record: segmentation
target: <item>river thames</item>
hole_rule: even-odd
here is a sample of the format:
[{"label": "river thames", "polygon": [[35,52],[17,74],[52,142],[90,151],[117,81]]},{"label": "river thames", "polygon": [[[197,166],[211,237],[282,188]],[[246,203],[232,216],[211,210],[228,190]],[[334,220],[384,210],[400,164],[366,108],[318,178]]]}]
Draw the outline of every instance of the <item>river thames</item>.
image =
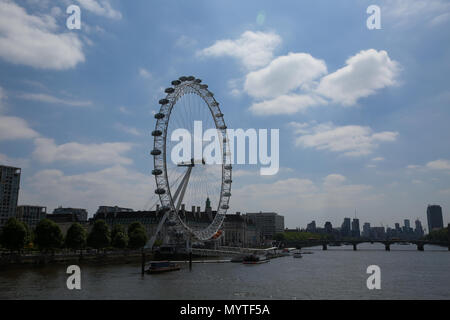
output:
[{"label": "river thames", "polygon": [[[391,245],[391,252],[386,252],[382,244],[360,244],[357,251],[353,251],[351,246],[331,247],[325,252],[319,248],[303,249],[313,254],[305,254],[300,260],[289,256],[273,259],[268,263],[257,265],[245,265],[238,263],[194,264],[191,272],[185,263],[180,271],[163,274],[140,276],[140,264],[108,265],[81,265],[81,290],[68,290],[66,284],[67,277],[66,270],[67,266],[61,265],[9,269],[0,271],[0,299],[200,299],[285,299],[289,300],[302,299],[450,299],[450,252],[445,248],[433,246],[425,246],[425,252],[418,252],[415,245]],[[381,270],[381,290],[367,290],[366,281],[369,276],[366,272],[368,265],[378,265]]]}]

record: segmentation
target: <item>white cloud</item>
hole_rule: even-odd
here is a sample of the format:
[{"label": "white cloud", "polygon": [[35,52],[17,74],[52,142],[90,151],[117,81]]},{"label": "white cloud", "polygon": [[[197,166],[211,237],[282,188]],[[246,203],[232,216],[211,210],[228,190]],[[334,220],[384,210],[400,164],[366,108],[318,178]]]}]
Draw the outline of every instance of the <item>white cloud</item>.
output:
[{"label": "white cloud", "polygon": [[61,8],[54,6],[56,7],[52,7],[50,11],[52,16],[55,17],[62,17],[64,14]]},{"label": "white cloud", "polygon": [[118,109],[120,113],[121,112],[122,114],[129,115],[133,113],[129,110],[130,109],[124,106],[120,106]]},{"label": "white cloud", "polygon": [[25,94],[21,94],[19,97],[23,99],[41,102],[53,104],[59,104],[71,106],[76,106],[80,107],[91,106],[93,102],[89,101],[77,101],[68,99],[64,99],[41,93],[27,93]]},{"label": "white cloud", "polygon": [[385,0],[382,7],[382,11],[387,20],[392,22],[395,26],[407,27],[418,25],[423,26],[423,21],[428,22],[432,25],[435,25],[447,20],[450,9],[450,2],[443,0],[417,0],[413,1],[407,0]]},{"label": "white cloud", "polygon": [[141,135],[141,131],[140,133],[139,130],[134,127],[125,126],[125,125],[118,123],[117,122],[116,127],[117,129],[128,134],[130,134],[135,136],[139,136]]},{"label": "white cloud", "polygon": [[228,56],[234,57],[240,60],[247,69],[253,69],[265,66],[273,59],[273,52],[277,46],[281,43],[281,39],[277,34],[260,32],[246,31],[237,40],[220,40],[211,46],[202,50],[197,53],[200,56],[211,56],[213,57]]},{"label": "white cloud", "polygon": [[432,161],[427,163],[426,166],[427,168],[437,170],[450,170],[450,160],[440,159],[438,160]]},{"label": "white cloud", "polygon": [[118,11],[113,8],[112,7],[109,0],[77,0],[81,7],[97,15],[102,16],[109,18],[116,19],[120,19],[122,18],[122,14]]},{"label": "white cloud", "polygon": [[56,33],[57,25],[55,18],[50,15],[33,16],[28,14],[25,9],[12,2],[5,0],[0,0],[0,57],[11,63],[29,66],[41,69],[53,69],[60,70],[74,68],[78,63],[86,61],[82,49],[82,43],[79,39],[76,33],[69,32],[65,33]]},{"label": "white cloud", "polygon": [[241,194],[250,197],[247,199],[251,200],[255,197],[262,199],[272,199],[280,197],[285,198],[293,195],[294,194],[303,194],[303,195],[316,193],[318,189],[312,181],[308,179],[290,178],[289,179],[279,180],[273,183],[269,184],[259,184],[247,185],[237,190],[232,194],[236,195]]},{"label": "white cloud", "polygon": [[38,137],[39,135],[38,133],[29,127],[27,122],[21,118],[8,116],[0,116],[0,141],[5,140],[13,140],[30,139]]},{"label": "white cloud", "polygon": [[318,59],[307,53],[290,53],[273,59],[273,52],[282,40],[276,33],[269,33],[246,31],[237,40],[219,40],[213,45],[198,52],[198,56],[212,56],[216,57],[227,56],[238,58],[249,71],[244,78],[243,91],[236,86],[238,82],[235,78],[229,82],[232,96],[238,96],[244,91],[255,100],[249,109],[256,115],[292,114],[305,111],[308,107],[327,104],[331,101],[346,106],[355,105],[359,99],[374,94],[377,90],[397,84],[396,78],[400,70],[398,62],[391,60],[387,52],[383,50],[378,51],[374,49],[363,50],[346,60],[346,66],[328,75],[325,61]]},{"label": "white cloud", "polygon": [[233,177],[238,177],[253,176],[257,176],[258,174],[258,172],[253,170],[248,170],[241,169],[237,170],[233,170],[232,175],[233,173]]},{"label": "white cloud", "polygon": [[317,59],[306,53],[289,53],[288,55],[279,57],[275,59],[266,67],[262,69],[248,73],[246,77],[244,88],[248,94],[259,99],[266,98],[275,97],[286,94],[310,82],[327,73],[327,68],[324,61]]},{"label": "white cloud", "polygon": [[[270,179],[277,178],[281,175],[285,174],[286,175],[291,176],[294,171],[294,169],[287,167],[280,167],[277,174],[275,175],[260,176],[260,171],[257,167],[257,169],[237,169],[233,168],[233,170],[232,174],[234,178],[239,177],[246,177],[257,178]],[[247,180],[241,180],[240,178],[240,182],[245,181]],[[253,165],[252,168],[254,167]]]},{"label": "white cloud", "polygon": [[6,94],[5,90],[1,87],[0,88],[0,112],[4,111],[6,109],[5,105],[5,101],[7,97]]},{"label": "white cloud", "polygon": [[382,157],[376,157],[372,159],[372,161],[379,162],[386,160]]},{"label": "white cloud", "polygon": [[197,40],[193,38],[183,35],[181,35],[175,42],[175,46],[183,48],[189,48],[193,47],[197,44]]},{"label": "white cloud", "polygon": [[241,95],[242,93],[241,89],[240,89],[242,86],[242,80],[240,79],[232,79],[228,81],[228,86],[230,90],[230,93],[233,97],[237,97]]},{"label": "white cloud", "polygon": [[15,167],[25,168],[29,166],[29,161],[28,159],[18,158],[12,158],[4,154],[1,154],[0,152],[0,165],[3,165]]},{"label": "white cloud", "polygon": [[320,105],[327,104],[326,100],[314,95],[304,94],[290,94],[288,95],[282,95],[270,100],[266,100],[261,102],[257,102],[252,104],[249,109],[252,112],[257,115],[268,115],[291,114],[297,113],[299,112],[303,112],[310,107]]},{"label": "white cloud", "polygon": [[375,93],[376,90],[397,84],[395,79],[399,71],[399,66],[397,62],[390,59],[386,51],[377,51],[373,49],[364,50],[353,56],[346,61],[346,66],[322,78],[317,89],[318,93],[336,102],[346,106],[350,106],[356,104],[357,100]]},{"label": "white cloud", "polygon": [[260,210],[277,212],[285,216],[285,223],[289,225],[310,219],[318,220],[325,219],[329,220],[332,213],[332,220],[339,221],[350,212],[356,207],[366,207],[378,203],[383,196],[373,191],[373,188],[369,185],[353,184],[348,182],[345,176],[338,174],[331,174],[324,178],[322,183],[316,183],[309,179],[293,178],[278,180],[272,183],[249,184],[234,190],[231,205],[238,211],[242,211],[242,208],[246,208],[248,212],[259,212]]},{"label": "white cloud", "polygon": [[433,25],[438,25],[447,21],[450,19],[450,12],[447,12],[435,17],[430,21],[430,25],[435,26]]},{"label": "white cloud", "polygon": [[346,177],[340,174],[330,174],[324,178],[324,186],[327,187],[335,187],[340,185],[346,181],[347,180]]},{"label": "white cloud", "polygon": [[38,172],[26,180],[21,191],[21,203],[35,203],[45,205],[50,208],[54,208],[60,205],[67,206],[83,207],[89,210],[91,216],[100,205],[116,205],[124,207],[129,207],[138,210],[144,209],[147,202],[153,204],[157,199],[153,196],[154,184],[154,179],[150,176],[118,165],[98,171],[72,175],[68,175],[59,170],[43,170]]},{"label": "white cloud", "polygon": [[33,153],[33,157],[44,163],[51,163],[59,161],[68,163],[89,164],[97,164],[104,165],[117,164],[124,165],[133,163],[133,160],[122,155],[131,149],[133,145],[130,143],[112,143],[90,144],[82,144],[74,142],[58,145],[56,145],[53,139],[41,138],[37,138],[35,141],[35,149]]},{"label": "white cloud", "polygon": [[139,70],[139,74],[142,78],[146,79],[150,79],[151,77],[151,73],[147,70],[144,68],[140,68]]},{"label": "white cloud", "polygon": [[380,142],[391,142],[396,140],[398,132],[387,132],[373,133],[372,128],[354,125],[343,126],[339,127],[329,123],[320,124],[316,125],[300,124],[294,122],[289,124],[294,128],[294,132],[299,136],[295,140],[295,144],[302,147],[341,153],[347,156],[362,156],[371,154]]}]

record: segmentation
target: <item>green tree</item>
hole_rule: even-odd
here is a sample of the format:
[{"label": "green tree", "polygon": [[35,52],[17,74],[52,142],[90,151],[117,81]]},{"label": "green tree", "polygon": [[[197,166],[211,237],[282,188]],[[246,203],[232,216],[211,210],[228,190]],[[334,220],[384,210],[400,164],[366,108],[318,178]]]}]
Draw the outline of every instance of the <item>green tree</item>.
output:
[{"label": "green tree", "polygon": [[94,224],[92,229],[90,233],[89,234],[87,242],[90,247],[97,249],[103,249],[109,246],[111,241],[109,228],[104,220],[97,220]]},{"label": "green tree", "polygon": [[116,234],[120,232],[125,234],[126,233],[125,230],[124,226],[119,224],[117,224],[113,226],[111,230],[111,239],[115,239],[113,238],[117,235]]},{"label": "green tree", "polygon": [[114,225],[111,232],[111,235],[112,247],[122,249],[127,247],[128,243],[128,241],[127,234],[123,225]]},{"label": "green tree", "polygon": [[321,235],[313,233],[302,231],[298,231],[296,232],[284,232],[283,234],[286,240],[289,241],[305,241],[311,239],[315,239],[317,240],[321,238]]},{"label": "green tree", "polygon": [[27,227],[20,221],[15,218],[10,218],[4,226],[0,236],[0,242],[3,247],[12,251],[15,250],[19,251],[22,250],[27,242],[28,234]]},{"label": "green tree", "polygon": [[284,233],[277,233],[276,235],[275,233],[274,240],[279,241],[283,241],[285,240],[285,236]]},{"label": "green tree", "polygon": [[448,240],[448,227],[440,229],[431,231],[425,238],[427,240],[436,241],[447,242]]},{"label": "green tree", "polygon": [[123,232],[120,231],[115,233],[114,237],[112,237],[112,246],[115,248],[122,249],[126,248],[128,244],[128,240],[127,235]]},{"label": "green tree", "polygon": [[60,227],[54,222],[48,219],[44,219],[40,221],[35,230],[35,243],[40,249],[45,251],[60,248],[63,243],[63,236]]},{"label": "green tree", "polygon": [[23,223],[24,226],[26,230],[26,246],[27,246],[33,243],[34,239],[34,236],[33,231],[27,224]]},{"label": "green tree", "polygon": [[74,251],[83,249],[85,247],[87,240],[87,233],[84,227],[82,226],[78,223],[73,223],[69,229],[68,229],[65,241],[65,246],[70,249],[74,250]]},{"label": "green tree", "polygon": [[148,240],[148,238],[146,230],[143,224],[139,222],[133,222],[128,228],[128,240],[129,238],[128,246],[133,249],[136,249],[144,247]]},{"label": "green tree", "polygon": [[140,222],[135,222],[131,223],[128,227],[128,235],[129,235],[137,229],[141,229],[145,230],[145,229],[144,225]]}]

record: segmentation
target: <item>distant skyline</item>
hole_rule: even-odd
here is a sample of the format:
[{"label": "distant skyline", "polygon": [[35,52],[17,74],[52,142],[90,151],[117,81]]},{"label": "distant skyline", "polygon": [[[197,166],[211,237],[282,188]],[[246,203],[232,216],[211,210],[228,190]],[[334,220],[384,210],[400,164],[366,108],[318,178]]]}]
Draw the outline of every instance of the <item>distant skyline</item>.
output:
[{"label": "distant skyline", "polygon": [[[313,220],[322,227],[326,220],[339,227],[345,217],[353,218],[356,209],[359,220],[377,226],[419,218],[425,226],[427,204],[441,204],[445,227],[450,221],[450,108],[450,42],[450,2],[442,0],[376,1],[381,8],[381,30],[368,30],[366,9],[373,2],[363,0],[348,2],[324,1],[313,2],[233,1],[164,2],[103,0],[16,1],[0,0],[0,163],[23,168],[19,204],[41,205],[53,209],[59,206],[87,208],[91,216],[101,204],[143,210],[154,197],[153,163],[149,153],[153,142],[150,135],[155,123],[153,116],[169,82],[183,75],[193,75],[204,80],[220,103],[229,128],[280,128],[280,172],[274,176],[260,176],[258,166],[234,166],[230,212],[274,211],[285,216],[285,225],[291,228],[302,227]],[[65,9],[71,4],[80,5],[82,13],[81,30],[67,30]]]}]

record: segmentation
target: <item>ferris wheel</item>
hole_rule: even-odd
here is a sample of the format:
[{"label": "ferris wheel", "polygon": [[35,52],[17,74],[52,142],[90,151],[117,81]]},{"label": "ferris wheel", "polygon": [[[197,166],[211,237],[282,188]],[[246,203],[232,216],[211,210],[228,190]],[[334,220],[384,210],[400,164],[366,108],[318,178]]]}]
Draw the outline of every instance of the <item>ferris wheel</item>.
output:
[{"label": "ferris wheel", "polygon": [[[165,89],[166,97],[159,101],[160,109],[155,115],[156,123],[155,129],[152,133],[154,140],[154,146],[151,154],[154,160],[154,168],[152,172],[155,178],[156,184],[155,192],[159,197],[162,209],[165,213],[147,247],[152,247],[157,235],[164,224],[168,224],[179,233],[184,233],[193,238],[202,241],[219,238],[222,233],[221,228],[228,208],[231,195],[232,171],[230,146],[223,114],[212,92],[208,91],[208,85],[192,76],[187,77],[183,76],[176,80],[172,81],[172,87]],[[173,141],[172,136],[177,129],[184,129],[193,134],[200,124],[202,131],[213,128],[217,134],[219,150],[215,150],[221,161],[214,163],[206,162],[203,153],[203,148],[206,142],[202,136],[194,136],[191,146],[196,143],[195,139],[200,139],[201,153],[195,152],[193,156],[185,161],[173,161],[173,151],[179,141]],[[205,199],[210,213],[209,219],[201,218],[198,207],[205,203]],[[190,219],[183,213],[192,208]]]}]

